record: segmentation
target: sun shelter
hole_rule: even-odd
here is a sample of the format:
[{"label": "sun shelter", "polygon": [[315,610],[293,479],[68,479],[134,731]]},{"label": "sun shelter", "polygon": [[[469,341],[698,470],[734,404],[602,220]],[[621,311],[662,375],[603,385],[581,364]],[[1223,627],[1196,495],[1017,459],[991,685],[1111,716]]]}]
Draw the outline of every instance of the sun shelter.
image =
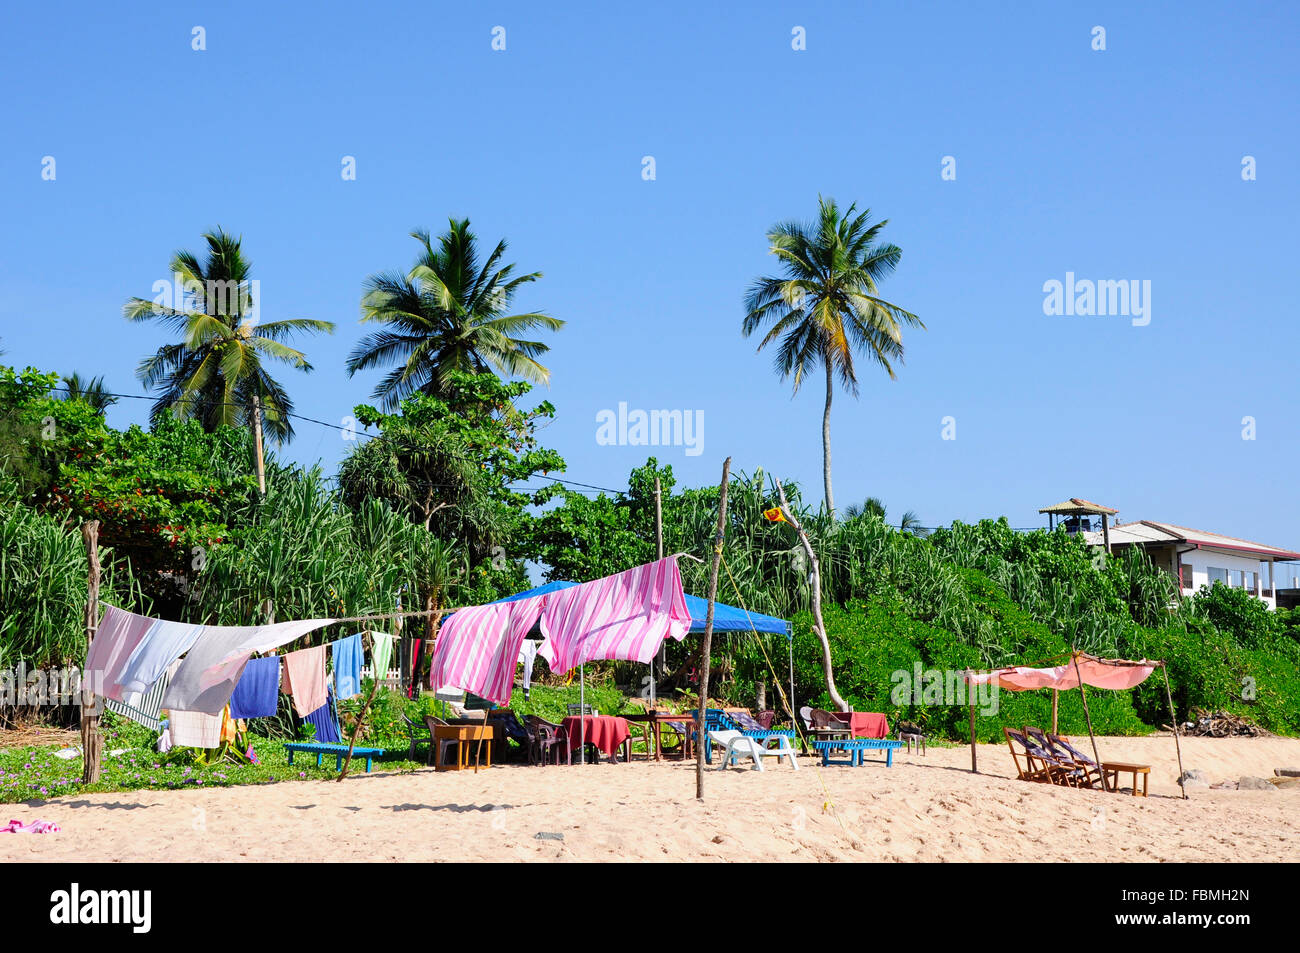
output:
[{"label": "sun shelter", "polygon": [[[1004,690],[1017,691],[1048,689],[1053,690],[1052,731],[1056,732],[1057,694],[1063,690],[1079,688],[1095,759],[1100,762],[1088,712],[1085,685],[1112,690],[1131,689],[1142,683],[1159,667],[1164,677],[1180,771],[1179,783],[1182,788],[1182,765],[1177,720],[1174,714],[1164,661],[1104,659],[1076,651],[1066,656],[1055,665],[1048,667],[1013,666],[983,673],[965,672],[965,680],[968,685],[990,684]],[[976,771],[975,709],[973,696],[968,692],[972,762],[972,772]]]}]

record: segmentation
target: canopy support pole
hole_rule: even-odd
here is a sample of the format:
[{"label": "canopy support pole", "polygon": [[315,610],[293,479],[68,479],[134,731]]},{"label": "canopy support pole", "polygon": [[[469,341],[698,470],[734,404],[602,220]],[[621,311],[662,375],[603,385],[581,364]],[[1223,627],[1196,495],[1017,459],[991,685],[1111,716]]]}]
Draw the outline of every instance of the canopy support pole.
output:
[{"label": "canopy support pole", "polygon": [[1058,734],[1059,689],[1052,689],[1051,730],[1052,734]]},{"label": "canopy support pole", "polygon": [[1104,768],[1100,759],[1092,726],[1082,677],[1078,664],[1078,653],[1072,649],[1072,657],[1075,669],[1079,682],[1079,687],[1087,726],[1094,755],[1101,777],[1103,791],[1109,792],[1109,786]]},{"label": "canopy support pole", "polygon": [[724,462],[720,487],[719,507],[710,577],[706,623],[702,651],[699,698],[697,703],[696,740],[696,798],[702,801],[704,796],[704,770],[705,758],[710,742],[706,731],[708,694],[714,614],[718,577],[725,535],[730,456]]},{"label": "canopy support pole", "polygon": [[971,769],[972,773],[978,773],[977,764],[977,752],[975,728],[975,709],[973,696],[970,694],[971,688],[969,681],[967,684],[969,717],[969,724],[971,751]]},{"label": "canopy support pole", "polygon": [[1172,702],[1172,698],[1165,661],[1160,661],[1160,666],[1166,690],[1166,695],[1171,717],[1171,725],[1174,734],[1179,768],[1179,784],[1183,799],[1187,799],[1184,780],[1184,771],[1181,759],[1180,730]]}]

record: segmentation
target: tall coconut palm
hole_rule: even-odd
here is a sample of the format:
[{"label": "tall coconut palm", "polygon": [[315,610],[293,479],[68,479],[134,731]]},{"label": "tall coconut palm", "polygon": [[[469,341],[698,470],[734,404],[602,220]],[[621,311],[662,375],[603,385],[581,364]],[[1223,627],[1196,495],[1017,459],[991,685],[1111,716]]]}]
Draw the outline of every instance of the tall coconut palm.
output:
[{"label": "tall coconut palm", "polygon": [[242,254],[242,240],[219,229],[202,235],[208,246],[204,261],[190,251],[176,251],[169,266],[177,287],[152,301],[131,297],[122,310],[130,321],[155,320],[180,337],[180,342],[165,345],[139,363],[136,376],[157,395],[150,415],[154,419],[167,412],[200,419],[207,430],[224,424],[257,427],[262,425],[278,444],[291,439],[294,431],[289,417],[294,405],[282,386],[265,368],[264,359],[282,362],[307,373],[313,368],[303,353],[285,344],[296,333],[334,332],[332,322],[303,318],[261,322],[254,294],[259,284],[251,278],[251,263]]},{"label": "tall coconut palm", "polygon": [[480,266],[476,238],[470,230],[468,220],[450,220],[448,231],[434,240],[426,230],[411,232],[423,249],[409,273],[383,272],[366,279],[361,321],[387,325],[385,329],[369,333],[350,354],[346,365],[349,374],[397,363],[374,389],[373,396],[391,411],[413,392],[438,393],[449,371],[494,372],[535,382],[549,383],[549,370],[535,359],[549,351],[547,344],[516,336],[537,328],[558,331],[565,322],[540,312],[508,314],[509,305],[519,287],[541,277],[541,271],[514,276],[514,264],[501,264],[507,245],[503,239]]},{"label": "tall coconut palm", "polygon": [[849,394],[857,396],[859,388],[855,356],[861,352],[895,378],[894,363],[903,361],[902,326],[925,327],[917,316],[878,296],[878,283],[894,271],[902,252],[896,245],[877,242],[887,220],[870,224],[870,209],[857,214],[856,204],[841,212],[834,200],[819,197],[819,220],[809,223],[788,222],[775,225],[768,235],[770,252],[778,258],[785,276],[757,278],[746,295],[743,333],[747,337],[770,324],[757,349],[779,341],[775,365],[783,379],[792,378],[796,394],[806,375],[818,369],[824,369],[826,389],[822,426],[825,507],[834,516],[831,468],[830,417],[836,375]]}]

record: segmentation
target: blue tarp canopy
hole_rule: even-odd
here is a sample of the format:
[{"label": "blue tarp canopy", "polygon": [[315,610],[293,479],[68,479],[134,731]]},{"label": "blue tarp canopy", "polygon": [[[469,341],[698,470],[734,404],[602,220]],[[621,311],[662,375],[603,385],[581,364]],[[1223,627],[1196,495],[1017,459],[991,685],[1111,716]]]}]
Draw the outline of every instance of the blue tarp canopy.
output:
[{"label": "blue tarp canopy", "polygon": [[[716,602],[714,616],[714,632],[749,632],[752,628],[761,633],[789,635],[789,622],[781,619]],[[708,600],[689,594],[685,594],[686,604],[692,620],[690,632],[704,632],[706,625]],[[546,594],[577,585],[575,582],[553,582],[500,599],[495,602],[510,602]]]}]

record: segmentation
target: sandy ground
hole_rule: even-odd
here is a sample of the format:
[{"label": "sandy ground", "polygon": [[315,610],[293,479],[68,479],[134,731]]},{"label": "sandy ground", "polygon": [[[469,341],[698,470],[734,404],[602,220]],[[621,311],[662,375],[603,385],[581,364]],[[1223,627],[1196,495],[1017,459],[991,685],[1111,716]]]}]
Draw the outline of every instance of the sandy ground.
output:
[{"label": "sandy ground", "polygon": [[[1172,737],[1098,739],[1103,759],[1152,764],[1149,799],[1017,781],[1006,746],[980,746],[980,774],[970,774],[970,748],[930,749],[926,756],[899,754],[891,770],[879,761],[854,770],[802,759],[799,772],[770,761],[765,771],[707,768],[704,803],[695,800],[694,766],[676,762],[552,767],[500,766],[480,771],[358,775],[341,783],[317,781],[168,792],[131,792],[1,806],[6,818],[55,820],[63,830],[53,835],[0,835],[0,861],[412,861],[535,860],[988,861],[1293,861],[1300,856],[1300,786],[1269,791],[1192,790],[1188,801],[1180,800]],[[1300,767],[1300,739],[1184,739],[1183,765],[1204,770],[1214,780],[1272,776],[1274,767]],[[563,839],[540,839],[538,833],[563,835]]]}]

